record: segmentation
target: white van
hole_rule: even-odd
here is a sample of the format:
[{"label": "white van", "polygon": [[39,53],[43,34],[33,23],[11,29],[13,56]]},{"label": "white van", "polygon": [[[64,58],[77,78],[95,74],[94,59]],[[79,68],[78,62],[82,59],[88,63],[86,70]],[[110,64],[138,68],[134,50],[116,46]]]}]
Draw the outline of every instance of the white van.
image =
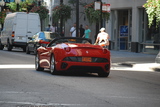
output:
[{"label": "white van", "polygon": [[4,46],[7,46],[8,51],[11,51],[13,47],[19,47],[23,48],[23,51],[26,51],[26,45],[28,41],[28,37],[31,37],[36,33],[40,31],[41,31],[40,18],[38,13],[32,13],[20,12],[17,12],[13,13],[7,14],[6,18],[5,18],[3,30],[2,30],[0,38],[0,50],[3,50]]}]

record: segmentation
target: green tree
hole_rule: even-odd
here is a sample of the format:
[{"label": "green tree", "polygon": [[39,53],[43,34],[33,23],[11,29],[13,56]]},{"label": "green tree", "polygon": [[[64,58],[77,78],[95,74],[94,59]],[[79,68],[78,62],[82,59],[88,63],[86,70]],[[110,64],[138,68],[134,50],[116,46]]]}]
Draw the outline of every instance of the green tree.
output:
[{"label": "green tree", "polygon": [[[36,2],[35,2],[32,0],[27,0],[23,2],[20,2],[19,6],[19,10],[18,11],[20,12],[24,11],[29,12],[38,13],[40,17],[41,20],[46,18],[49,12],[49,10],[44,6],[37,6]],[[17,10],[17,4],[14,2],[12,2],[6,5],[10,7],[9,8],[12,10],[10,11],[16,12]]]},{"label": "green tree", "polygon": [[155,21],[156,19],[156,26],[157,28],[160,23],[160,0],[147,0],[145,4],[143,6],[146,10],[147,15],[148,13],[148,17],[149,25],[148,23],[149,27],[153,24],[154,19]]},{"label": "green tree", "polygon": [[[27,10],[35,4],[33,1],[34,0],[27,0],[23,2],[20,2],[19,6],[19,10],[18,11],[20,12],[25,11],[29,11]],[[12,10],[10,11],[16,12],[17,10],[17,4],[15,2],[11,2],[6,5]]]}]

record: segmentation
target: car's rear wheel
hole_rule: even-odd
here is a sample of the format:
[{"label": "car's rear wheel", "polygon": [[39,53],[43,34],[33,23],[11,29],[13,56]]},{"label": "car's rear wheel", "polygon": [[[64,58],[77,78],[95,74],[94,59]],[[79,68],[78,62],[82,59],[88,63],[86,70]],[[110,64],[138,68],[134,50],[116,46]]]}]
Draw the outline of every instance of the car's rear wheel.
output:
[{"label": "car's rear wheel", "polygon": [[43,71],[45,69],[41,67],[40,68],[39,58],[38,54],[36,54],[35,59],[35,69],[38,71]]},{"label": "car's rear wheel", "polygon": [[26,54],[30,54],[29,48],[27,44],[26,49]]},{"label": "car's rear wheel", "polygon": [[111,72],[100,72],[99,71],[98,76],[103,77],[108,77],[110,73]]},{"label": "car's rear wheel", "polygon": [[37,49],[35,45],[33,52],[35,54],[37,54]]},{"label": "car's rear wheel", "polygon": [[52,75],[57,74],[55,63],[55,59],[53,54],[51,57],[50,66],[50,71]]},{"label": "car's rear wheel", "polygon": [[24,53],[25,51],[26,53],[26,47],[22,47]]}]

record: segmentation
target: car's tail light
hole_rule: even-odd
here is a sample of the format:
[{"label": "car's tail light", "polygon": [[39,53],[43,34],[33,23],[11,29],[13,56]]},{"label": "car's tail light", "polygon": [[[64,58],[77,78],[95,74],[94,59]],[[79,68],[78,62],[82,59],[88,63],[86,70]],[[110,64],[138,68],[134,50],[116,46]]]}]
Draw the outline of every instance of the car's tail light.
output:
[{"label": "car's tail light", "polygon": [[48,44],[50,43],[43,40],[40,40],[39,43],[42,44]]},{"label": "car's tail light", "polygon": [[70,47],[66,47],[63,49],[67,52],[70,52],[71,48]]},{"label": "car's tail light", "polygon": [[103,48],[103,53],[105,54],[109,51],[107,49]]},{"label": "car's tail light", "polygon": [[15,32],[13,30],[11,36],[14,37],[15,36]]}]

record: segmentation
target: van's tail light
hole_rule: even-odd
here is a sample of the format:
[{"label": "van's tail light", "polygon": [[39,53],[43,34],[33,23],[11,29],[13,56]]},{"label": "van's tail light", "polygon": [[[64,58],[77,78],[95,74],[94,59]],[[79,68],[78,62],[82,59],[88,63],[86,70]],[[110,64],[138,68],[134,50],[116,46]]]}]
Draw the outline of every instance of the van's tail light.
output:
[{"label": "van's tail light", "polygon": [[14,37],[15,36],[15,32],[13,30],[11,36]]}]

